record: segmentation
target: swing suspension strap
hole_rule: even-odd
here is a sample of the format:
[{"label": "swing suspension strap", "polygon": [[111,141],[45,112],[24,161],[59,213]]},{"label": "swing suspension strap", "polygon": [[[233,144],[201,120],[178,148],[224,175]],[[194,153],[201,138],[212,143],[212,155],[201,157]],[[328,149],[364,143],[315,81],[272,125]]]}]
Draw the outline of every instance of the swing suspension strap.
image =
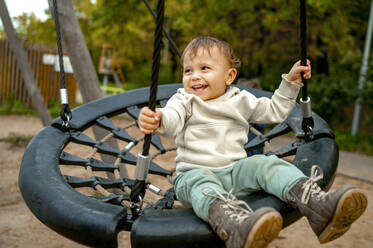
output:
[{"label": "swing suspension strap", "polygon": [[[164,0],[158,0],[157,5],[156,26],[155,30],[154,47],[152,61],[152,70],[150,91],[148,108],[155,111],[156,105],[157,88],[158,82],[160,62],[160,53],[162,45],[163,20],[164,18]],[[142,154],[139,154],[138,156],[135,173],[135,179],[136,179],[131,191],[130,198],[132,202],[136,202],[140,201],[140,206],[145,193],[146,184],[145,183],[149,169],[150,161],[149,151],[151,142],[152,134],[146,134],[144,140],[143,150]]]},{"label": "swing suspension strap", "polygon": [[63,58],[63,52],[61,42],[61,37],[58,13],[57,1],[53,0],[53,5],[54,15],[53,15],[56,28],[57,43],[59,60],[60,74],[60,81],[61,79],[60,88],[60,99],[61,107],[60,116],[63,121],[63,127],[67,129],[68,127],[69,129],[69,121],[71,120],[72,114],[70,109],[69,106],[68,96],[68,92],[66,88],[65,79],[64,65]]},{"label": "swing suspension strap", "polygon": [[[314,122],[312,117],[311,100],[308,96],[307,80],[304,77],[303,71],[301,75],[303,85],[302,90],[302,97],[300,101],[302,112],[303,119],[302,122],[302,129],[305,135],[305,141],[309,141],[313,139],[313,132]],[[307,40],[306,33],[306,0],[300,0],[300,35],[301,45],[300,43],[301,49],[301,65],[306,67],[307,63],[307,47],[306,38]]]}]

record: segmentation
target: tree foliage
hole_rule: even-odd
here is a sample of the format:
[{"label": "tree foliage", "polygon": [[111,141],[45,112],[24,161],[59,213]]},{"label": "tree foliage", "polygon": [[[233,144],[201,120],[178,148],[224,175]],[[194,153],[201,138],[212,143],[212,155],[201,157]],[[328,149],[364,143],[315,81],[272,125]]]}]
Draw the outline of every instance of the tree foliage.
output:
[{"label": "tree foliage", "polygon": [[54,24],[53,19],[49,18],[45,21],[38,19],[32,12],[31,14],[23,13],[23,14],[14,18],[14,23],[16,24],[17,30],[18,35],[24,39],[43,44],[56,44],[56,33],[54,30]]}]

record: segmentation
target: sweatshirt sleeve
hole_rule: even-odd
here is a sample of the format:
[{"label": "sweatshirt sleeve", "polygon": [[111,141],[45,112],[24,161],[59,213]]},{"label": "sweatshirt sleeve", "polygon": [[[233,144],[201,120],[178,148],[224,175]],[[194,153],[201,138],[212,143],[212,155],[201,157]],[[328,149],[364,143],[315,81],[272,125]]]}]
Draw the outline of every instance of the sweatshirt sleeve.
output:
[{"label": "sweatshirt sleeve", "polygon": [[157,130],[157,132],[164,135],[173,137],[177,135],[184,127],[184,125],[191,111],[190,102],[182,93],[177,93],[171,97],[167,103],[165,107],[160,109],[162,113],[162,118],[160,127]]},{"label": "sweatshirt sleeve", "polygon": [[253,123],[276,123],[284,121],[290,113],[295,105],[297,96],[302,85],[298,83],[294,82],[290,82],[286,80],[286,74],[282,74],[282,80],[278,89],[274,93],[271,99],[265,97],[257,98],[253,95],[249,93],[246,94],[246,100],[243,106],[246,110],[244,111],[248,114],[247,121]]}]

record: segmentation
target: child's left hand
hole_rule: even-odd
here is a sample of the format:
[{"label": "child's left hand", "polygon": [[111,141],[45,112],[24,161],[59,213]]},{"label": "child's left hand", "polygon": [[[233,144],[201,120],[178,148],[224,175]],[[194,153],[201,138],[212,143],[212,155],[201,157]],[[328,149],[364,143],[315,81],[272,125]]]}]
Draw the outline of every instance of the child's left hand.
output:
[{"label": "child's left hand", "polygon": [[301,72],[304,72],[304,75],[303,75],[305,79],[310,79],[311,77],[311,67],[310,62],[311,61],[307,60],[307,66],[301,66],[301,62],[299,61],[296,62],[293,66],[289,72],[286,77],[287,81],[292,82],[296,82],[301,84],[302,82],[301,76]]}]

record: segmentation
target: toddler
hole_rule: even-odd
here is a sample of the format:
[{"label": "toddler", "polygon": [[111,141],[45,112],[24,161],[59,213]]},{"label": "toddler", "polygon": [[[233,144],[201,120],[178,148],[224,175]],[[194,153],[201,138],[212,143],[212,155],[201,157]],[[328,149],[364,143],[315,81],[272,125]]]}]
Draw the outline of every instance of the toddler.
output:
[{"label": "toddler", "polygon": [[352,223],[364,212],[367,202],[366,196],[358,188],[351,186],[344,186],[333,192],[325,193],[315,183],[323,174],[318,166],[313,166],[310,179],[306,176],[294,165],[274,156],[256,155],[247,158],[244,147],[249,129],[248,123],[275,123],[284,121],[293,108],[301,85],[301,72],[307,79],[311,77],[311,69],[309,60],[307,66],[301,66],[299,62],[295,63],[288,74],[283,74],[280,85],[271,98],[258,98],[246,91],[242,91],[230,85],[235,80],[240,62],[233,54],[231,47],[226,42],[210,37],[198,37],[190,42],[185,49],[181,59],[183,66],[183,87],[172,96],[165,107],[152,111],[146,107],[141,109],[139,120],[140,130],[145,134],[156,132],[169,136],[175,136],[177,145],[176,168],[176,176],[173,181],[177,198],[186,207],[192,207],[197,216],[209,223],[212,228],[225,243],[228,248],[249,247],[265,247],[276,238],[282,227],[282,217],[274,208],[264,207],[254,211],[244,202],[236,198],[262,189],[274,195],[294,207],[299,208],[300,212],[307,217],[312,228],[322,243],[333,240],[347,231]]}]

